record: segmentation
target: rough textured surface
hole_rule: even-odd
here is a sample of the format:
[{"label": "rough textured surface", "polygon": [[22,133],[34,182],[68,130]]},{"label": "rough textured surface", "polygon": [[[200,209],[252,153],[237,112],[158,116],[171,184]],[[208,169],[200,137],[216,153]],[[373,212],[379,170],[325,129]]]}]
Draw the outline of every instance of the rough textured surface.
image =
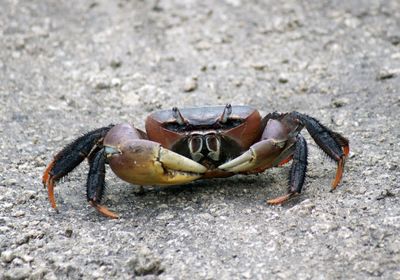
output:
[{"label": "rough textured surface", "polygon": [[[236,0],[214,1],[125,1],[16,1],[2,0],[0,15],[0,278],[7,279],[79,279],[129,279],[136,274],[148,279],[363,279],[367,278],[400,279],[400,178],[400,1],[303,1],[302,6],[296,1],[252,1]],[[264,200],[286,193],[288,167],[271,170],[261,175],[199,182],[167,189],[152,188],[141,195],[131,186],[107,172],[108,188],[104,203],[122,216],[119,220],[106,220],[87,205],[85,198],[86,162],[56,187],[59,215],[51,209],[40,179],[45,166],[60,148],[84,132],[110,123],[131,122],[142,128],[146,115],[154,109],[224,103],[253,105],[263,112],[297,110],[316,117],[329,127],[346,135],[351,140],[351,152],[341,186],[334,192],[329,191],[336,167],[310,142],[309,171],[303,195],[283,206],[268,207]]]}]

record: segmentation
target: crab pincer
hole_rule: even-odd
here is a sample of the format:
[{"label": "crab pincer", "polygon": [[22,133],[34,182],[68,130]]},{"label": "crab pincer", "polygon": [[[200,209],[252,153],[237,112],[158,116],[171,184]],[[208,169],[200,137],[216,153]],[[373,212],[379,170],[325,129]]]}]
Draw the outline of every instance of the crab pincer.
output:
[{"label": "crab pincer", "polygon": [[105,151],[105,155],[111,168],[116,175],[125,181],[136,184],[149,185],[169,185],[180,184],[190,182],[199,178],[207,171],[206,167],[190,159],[162,147],[159,143],[144,139],[139,139],[132,137],[133,128],[125,124],[114,126],[104,140]]},{"label": "crab pincer", "polygon": [[268,168],[279,165],[283,161],[290,157],[293,152],[293,141],[289,136],[291,130],[296,131],[297,127],[295,126],[287,126],[276,120],[270,119],[267,123],[265,130],[262,135],[260,141],[255,143],[245,152],[241,155],[219,166],[218,168],[230,172],[255,172],[262,171]]},{"label": "crab pincer", "polygon": [[255,144],[250,147],[249,150],[244,153],[238,157],[226,163],[219,166],[218,168],[224,170],[228,172],[233,172],[237,173],[242,172],[251,172],[255,171],[259,168],[266,169],[264,168],[273,166],[275,162],[277,162],[276,158],[281,154],[282,148],[285,144],[284,142],[279,142],[269,139]]}]

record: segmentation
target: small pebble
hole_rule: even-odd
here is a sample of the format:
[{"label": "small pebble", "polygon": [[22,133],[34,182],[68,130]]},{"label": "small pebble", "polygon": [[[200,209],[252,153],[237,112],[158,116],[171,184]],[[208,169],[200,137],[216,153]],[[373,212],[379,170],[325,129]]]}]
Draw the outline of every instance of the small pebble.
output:
[{"label": "small pebble", "polygon": [[188,77],[190,78],[186,78],[185,81],[183,88],[184,92],[191,92],[197,89],[198,85],[197,78],[195,77]]},{"label": "small pebble", "polygon": [[289,81],[286,75],[285,74],[281,74],[278,79],[278,82],[284,84],[288,82]]},{"label": "small pebble", "polygon": [[130,258],[126,263],[129,269],[134,271],[136,275],[148,275],[150,274],[157,275],[161,274],[164,270],[161,261],[158,256],[154,255],[147,247],[140,247],[136,252],[135,256]]},{"label": "small pebble", "polygon": [[17,39],[15,45],[15,49],[17,50],[21,50],[25,48],[25,39],[21,37],[20,37],[18,38]]},{"label": "small pebble", "polygon": [[170,213],[163,213],[159,214],[156,218],[158,220],[169,220],[174,218],[174,215]]},{"label": "small pebble", "polygon": [[396,35],[392,35],[388,36],[388,38],[389,42],[395,46],[396,46],[400,45],[400,34]]},{"label": "small pebble", "polygon": [[11,230],[10,229],[10,228],[6,226],[0,226],[0,234],[3,234]]},{"label": "small pebble", "polygon": [[121,86],[122,82],[121,79],[117,78],[113,78],[111,81],[111,86],[113,87],[117,87]]},{"label": "small pebble", "polygon": [[214,220],[214,216],[210,215],[212,214],[206,213],[200,213],[202,214],[198,214],[197,216],[199,219],[203,219],[207,221],[209,221]]},{"label": "small pebble", "polygon": [[12,214],[13,217],[21,217],[25,216],[25,212],[21,210],[19,211],[17,211]]},{"label": "small pebble", "polygon": [[377,76],[377,80],[385,80],[390,79],[395,77],[396,73],[396,71],[392,69],[384,69],[380,71],[379,72]]},{"label": "small pebble", "polygon": [[118,59],[115,59],[110,62],[110,66],[114,69],[121,67],[122,63],[122,61]]},{"label": "small pebble", "polygon": [[3,261],[5,263],[10,263],[16,256],[14,252],[9,250],[8,250],[1,252],[1,258],[0,256],[1,261]]},{"label": "small pebble", "polygon": [[349,103],[349,99],[345,98],[339,98],[337,99],[336,99],[332,101],[332,105],[336,108],[339,108],[344,106],[348,104]]},{"label": "small pebble", "polygon": [[258,71],[262,71],[268,66],[264,63],[252,63],[250,66],[256,70]]},{"label": "small pebble", "polygon": [[98,90],[102,90],[111,88],[110,87],[110,83],[109,83],[105,81],[100,81],[96,83],[95,88]]},{"label": "small pebble", "polygon": [[4,278],[1,279],[10,280],[17,280],[28,279],[30,275],[31,271],[31,268],[28,266],[25,266],[21,267],[16,267],[11,269],[4,273]]},{"label": "small pebble", "polygon": [[16,185],[17,181],[15,178],[10,178],[5,180],[2,182],[6,185],[10,185],[11,186]]},{"label": "small pebble", "polygon": [[70,228],[67,228],[65,231],[65,236],[69,238],[72,236],[73,232],[74,231]]},{"label": "small pebble", "polygon": [[[29,279],[34,280],[44,279],[44,277],[48,272],[47,268],[39,268],[37,269],[30,274]],[[47,276],[46,279],[51,279],[51,278]]]},{"label": "small pebble", "polygon": [[27,255],[24,255],[20,257],[25,263],[29,263],[33,261],[35,259],[31,256]]}]

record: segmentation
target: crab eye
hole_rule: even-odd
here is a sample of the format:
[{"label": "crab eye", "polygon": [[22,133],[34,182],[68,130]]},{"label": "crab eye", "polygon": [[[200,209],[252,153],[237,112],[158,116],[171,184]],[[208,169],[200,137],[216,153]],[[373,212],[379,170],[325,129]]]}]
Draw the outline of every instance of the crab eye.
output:
[{"label": "crab eye", "polygon": [[215,151],[213,152],[219,151],[220,146],[220,142],[218,138],[217,140],[217,137],[213,135],[206,137],[206,145],[209,151]]},{"label": "crab eye", "polygon": [[190,139],[189,144],[189,148],[191,153],[196,153],[201,152],[203,144],[203,141],[201,137],[194,137]]},{"label": "crab eye", "polygon": [[203,140],[201,137],[197,136],[198,137],[192,137],[189,141],[189,150],[193,160],[198,161],[202,158],[203,158],[203,154],[201,152],[203,148]]},{"label": "crab eye", "polygon": [[220,139],[219,139],[214,135],[210,135],[206,137],[206,146],[209,151],[208,156],[213,159],[213,160],[218,161],[220,156],[220,145],[221,147]]}]

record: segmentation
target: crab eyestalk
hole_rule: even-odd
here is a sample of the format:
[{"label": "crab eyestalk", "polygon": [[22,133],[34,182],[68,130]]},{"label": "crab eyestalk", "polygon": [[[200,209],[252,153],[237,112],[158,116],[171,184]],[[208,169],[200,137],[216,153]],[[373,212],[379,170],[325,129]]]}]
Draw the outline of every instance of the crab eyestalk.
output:
[{"label": "crab eyestalk", "polygon": [[173,107],[172,109],[173,113],[173,116],[178,124],[180,125],[184,125],[186,122],[187,124],[187,122],[182,115],[177,107]]},{"label": "crab eyestalk", "polygon": [[222,114],[219,120],[221,123],[225,123],[227,122],[229,117],[232,113],[232,108],[231,104],[226,104],[226,105]]}]

